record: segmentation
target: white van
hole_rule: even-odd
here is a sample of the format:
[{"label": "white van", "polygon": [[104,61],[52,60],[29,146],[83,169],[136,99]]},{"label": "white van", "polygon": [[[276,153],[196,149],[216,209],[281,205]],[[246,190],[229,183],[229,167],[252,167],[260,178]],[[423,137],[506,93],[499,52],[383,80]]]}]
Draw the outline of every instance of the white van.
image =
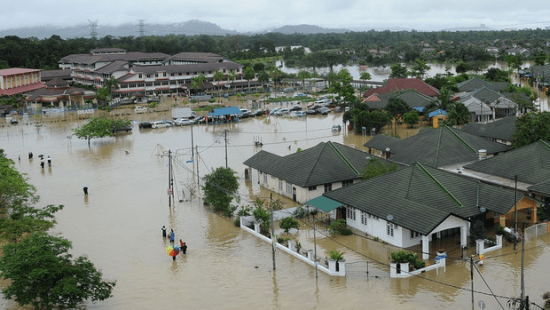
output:
[{"label": "white van", "polygon": [[145,107],[140,106],[136,106],[134,110],[136,114],[137,113],[143,113],[147,112],[147,108]]},{"label": "white van", "polygon": [[319,99],[315,101],[314,104],[322,105],[323,106],[327,106],[331,104],[332,102],[332,100],[330,99]]},{"label": "white van", "polygon": [[151,128],[161,128],[170,127],[170,124],[168,122],[162,121],[154,121],[156,122],[152,122]]}]

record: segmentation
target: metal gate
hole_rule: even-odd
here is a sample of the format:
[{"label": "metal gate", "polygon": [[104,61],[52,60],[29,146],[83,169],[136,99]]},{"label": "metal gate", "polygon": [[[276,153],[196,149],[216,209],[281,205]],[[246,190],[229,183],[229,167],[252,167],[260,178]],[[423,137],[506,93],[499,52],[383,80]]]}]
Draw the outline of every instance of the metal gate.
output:
[{"label": "metal gate", "polygon": [[547,223],[542,223],[529,227],[525,229],[525,240],[526,242],[530,241],[533,238],[538,237],[544,235],[548,233],[547,229]]},{"label": "metal gate", "polygon": [[380,264],[367,261],[358,261],[354,262],[346,262],[346,277],[349,278],[389,278],[389,272],[380,268],[381,266]]}]

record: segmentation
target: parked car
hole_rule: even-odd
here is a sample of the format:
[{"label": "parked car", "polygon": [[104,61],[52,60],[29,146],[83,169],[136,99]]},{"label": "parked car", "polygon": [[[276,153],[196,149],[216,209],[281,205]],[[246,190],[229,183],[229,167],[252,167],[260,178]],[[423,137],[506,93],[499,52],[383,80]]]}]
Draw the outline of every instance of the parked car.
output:
[{"label": "parked car", "polygon": [[265,110],[261,109],[259,109],[253,112],[253,116],[260,116],[265,115]]},{"label": "parked car", "polygon": [[279,109],[277,111],[273,112],[273,115],[280,116],[282,116],[290,114],[290,113],[289,109],[283,108]]},{"label": "parked car", "polygon": [[241,118],[247,118],[251,116],[252,116],[252,111],[248,109],[243,109],[245,108],[239,110],[243,113],[242,114],[240,117]]},{"label": "parked car", "polygon": [[143,113],[147,112],[147,108],[145,107],[140,106],[136,106],[134,109],[135,113]]},{"label": "parked car", "polygon": [[126,126],[118,128],[113,128],[113,133],[120,133],[124,132],[128,133],[128,132],[132,131],[132,126]]},{"label": "parked car", "polygon": [[314,115],[319,113],[317,109],[308,109],[306,112],[306,114],[310,115]]},{"label": "parked car", "polygon": [[331,104],[332,102],[332,100],[330,99],[319,99],[315,101],[314,104],[322,105],[323,106],[327,106]]},{"label": "parked car", "polygon": [[307,95],[303,93],[298,93],[293,96],[294,98],[307,97]]},{"label": "parked car", "polygon": [[296,105],[292,107],[288,110],[292,112],[293,111],[301,111],[302,109],[302,107],[297,105]]},{"label": "parked car", "polygon": [[306,117],[307,115],[308,114],[304,111],[296,111],[292,112],[296,114],[293,114],[297,117]]},{"label": "parked car", "polygon": [[322,115],[329,115],[327,114],[331,112],[330,108],[324,107],[317,109],[318,113]]},{"label": "parked car", "polygon": [[151,123],[151,128],[155,129],[158,128],[164,128],[172,126],[170,122],[162,121],[155,121]]},{"label": "parked car", "polygon": [[207,123],[212,123],[213,119],[212,117],[202,116],[198,116],[200,117],[195,118],[195,120],[194,120],[196,124],[206,124],[207,120],[209,122]]},{"label": "parked car", "polygon": [[195,122],[194,121],[189,119],[184,118],[181,118],[174,120],[174,122],[173,122],[175,126],[182,126],[191,125]]},{"label": "parked car", "polygon": [[138,126],[140,128],[138,129],[152,128],[152,123],[148,122],[140,122]]}]

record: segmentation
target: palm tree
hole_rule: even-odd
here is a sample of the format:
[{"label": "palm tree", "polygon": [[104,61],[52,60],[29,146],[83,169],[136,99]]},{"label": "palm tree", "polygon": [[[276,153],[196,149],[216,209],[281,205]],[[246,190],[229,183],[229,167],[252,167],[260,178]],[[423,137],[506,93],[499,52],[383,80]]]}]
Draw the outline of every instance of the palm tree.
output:
[{"label": "palm tree", "polygon": [[457,102],[449,105],[448,108],[447,114],[447,118],[446,122],[451,125],[463,125],[467,123],[471,120],[471,115],[467,108],[463,103]]},{"label": "palm tree", "polygon": [[250,91],[250,80],[254,79],[255,75],[255,73],[254,69],[250,66],[249,66],[245,68],[244,73],[244,77],[248,82],[248,94]]},{"label": "palm tree", "polygon": [[[220,70],[216,70],[216,71],[213,76],[213,80],[218,82],[224,79],[225,76],[224,75]],[[218,91],[220,91],[220,89],[219,85],[217,85],[218,87]],[[219,97],[219,92],[218,95]]]},{"label": "palm tree", "polygon": [[196,90],[200,90],[202,93],[202,87],[206,80],[206,78],[203,74],[199,74],[201,75],[192,78],[191,88]]},{"label": "palm tree", "polygon": [[229,76],[228,74],[228,79],[232,82],[236,80],[237,75],[235,71],[230,71]]},{"label": "palm tree", "polygon": [[264,70],[263,70],[259,72],[258,77],[258,82],[262,84],[262,88],[263,87],[265,83],[269,82],[270,78],[268,73]]},{"label": "palm tree", "polygon": [[305,89],[305,79],[307,79],[311,77],[311,75],[308,71],[302,70],[298,72],[298,80],[299,78],[302,82],[302,88]]},{"label": "palm tree", "polygon": [[283,75],[283,73],[279,68],[275,67],[271,67],[270,70],[270,72],[271,78],[275,85],[276,87],[276,84],[281,82],[281,79]]}]

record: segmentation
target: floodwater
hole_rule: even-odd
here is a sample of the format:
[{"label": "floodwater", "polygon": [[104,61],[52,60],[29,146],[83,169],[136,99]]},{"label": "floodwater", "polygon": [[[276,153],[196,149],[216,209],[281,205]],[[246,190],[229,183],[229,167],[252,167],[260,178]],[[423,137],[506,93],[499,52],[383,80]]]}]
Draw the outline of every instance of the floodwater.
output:
[{"label": "floodwater", "polygon": [[[472,307],[469,263],[460,260],[459,248],[450,252],[446,272],[430,272],[408,279],[390,279],[386,264],[393,247],[359,236],[340,236],[328,238],[320,224],[316,233],[318,257],[324,258],[331,249],[343,250],[348,265],[349,277],[331,277],[319,271],[317,279],[312,267],[282,252],[277,252],[274,272],[270,245],[237,228],[232,221],[212,212],[203,205],[200,195],[191,196],[190,192],[196,191],[196,177],[193,173],[193,164],[199,163],[199,175],[203,176],[226,162],[225,134],[227,129],[227,164],[239,174],[241,204],[252,204],[253,197],[268,198],[270,192],[259,189],[256,173],[251,181],[244,181],[244,161],[260,150],[253,141],[262,141],[262,149],[283,156],[328,140],[361,148],[368,138],[349,134],[344,130],[339,134],[331,132],[331,125],[341,124],[341,113],[326,116],[316,116],[305,119],[271,118],[252,118],[228,125],[200,125],[189,127],[139,130],[135,122],[132,133],[116,137],[92,140],[90,148],[86,141],[71,137],[71,129],[85,122],[77,120],[61,122],[52,117],[43,119],[44,126],[38,130],[34,120],[11,126],[0,123],[0,146],[15,163],[16,168],[27,175],[41,197],[41,204],[62,204],[66,207],[56,215],[58,223],[50,233],[66,237],[73,242],[73,256],[86,255],[103,273],[105,279],[118,281],[111,298],[102,302],[85,304],[87,309],[157,309],[171,307],[194,309],[460,309]],[[505,249],[487,254],[485,264],[474,274],[475,308],[481,300],[490,309],[508,309],[507,298],[520,297],[520,253],[508,245]],[[550,237],[546,235],[526,244],[525,259],[525,287],[531,301],[542,305],[541,294],[549,288]],[[160,236],[162,225],[175,230],[176,240],[183,239],[189,246],[187,255],[179,255],[175,262],[164,252],[169,242]],[[176,155],[174,162],[176,202],[170,209],[168,205],[168,156],[160,156],[169,150]],[[305,221],[297,235],[305,249],[313,249],[313,233],[310,222]],[[52,157],[52,166],[40,169],[38,154]],[[23,309],[11,301],[0,299],[0,309]],[[135,120],[158,119],[157,114],[131,115]],[[191,137],[198,152],[191,164]],[[82,190],[84,184],[89,186],[89,195],[85,197]],[[287,199],[281,199],[288,208],[296,205]],[[31,161],[26,156],[31,150],[35,156]],[[490,290],[500,298],[494,299]]]}]

